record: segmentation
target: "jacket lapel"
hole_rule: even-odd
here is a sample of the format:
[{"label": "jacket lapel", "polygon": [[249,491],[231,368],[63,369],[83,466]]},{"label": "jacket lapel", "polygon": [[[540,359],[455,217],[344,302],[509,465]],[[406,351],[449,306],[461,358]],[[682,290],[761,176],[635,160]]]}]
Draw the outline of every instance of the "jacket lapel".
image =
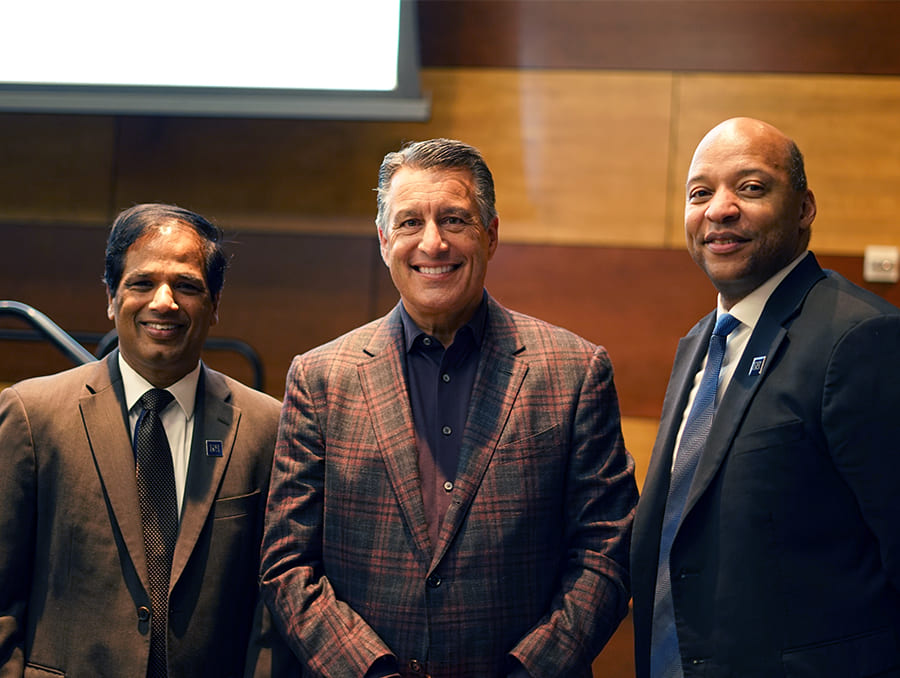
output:
[{"label": "jacket lapel", "polygon": [[645,481],[645,487],[654,489],[653,496],[666,496],[674,453],[674,445],[681,422],[683,412],[697,372],[707,350],[708,337],[712,330],[715,319],[714,311],[700,321],[694,330],[679,341],[662,409],[664,414],[659,427]]},{"label": "jacket lapel", "polygon": [[135,475],[135,463],[124,403],[124,392],[117,362],[118,351],[114,351],[104,360],[96,363],[95,369],[85,384],[86,393],[78,400],[88,440],[100,479],[111,508],[112,514],[137,574],[145,588],[149,586]]},{"label": "jacket lapel", "polygon": [[[211,511],[232,452],[241,415],[241,411],[230,404],[231,392],[221,375],[212,372],[202,364],[195,407],[195,418],[180,526],[173,561],[170,587],[174,586],[185,567]],[[216,450],[221,449],[221,456],[208,455],[208,442],[213,443]]]},{"label": "jacket lapel", "polygon": [[824,277],[824,273],[810,253],[780,284],[770,297],[743,353],[736,367],[733,378],[721,400],[694,477],[685,508],[684,515],[688,513],[701,495],[709,486],[730,449],[740,423],[770,368],[776,362],[780,347],[785,341],[790,323],[800,310],[804,299],[814,284]]},{"label": "jacket lapel", "polygon": [[399,305],[377,325],[364,351],[364,357],[358,365],[358,374],[374,432],[391,483],[398,500],[402,514],[423,562],[427,565],[431,558],[431,548],[420,485],[414,427],[407,389],[404,365],[405,355],[400,309]]},{"label": "jacket lapel", "polygon": [[488,296],[488,320],[474,386],[468,410],[465,431],[461,445],[459,466],[454,486],[454,498],[444,518],[431,567],[437,565],[448,549],[464,520],[494,453],[528,370],[527,361],[515,358],[525,350],[509,313]]}]

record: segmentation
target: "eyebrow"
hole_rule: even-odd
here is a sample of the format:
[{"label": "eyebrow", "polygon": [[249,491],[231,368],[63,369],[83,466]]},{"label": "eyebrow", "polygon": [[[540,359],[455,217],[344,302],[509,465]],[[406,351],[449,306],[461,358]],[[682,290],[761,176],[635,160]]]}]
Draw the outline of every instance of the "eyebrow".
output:
[{"label": "eyebrow", "polygon": [[[752,167],[738,170],[735,174],[738,179],[741,179],[751,175],[761,175],[770,179],[774,178],[772,173],[764,169],[757,167]],[[706,173],[701,172],[692,176],[689,176],[686,182],[686,187],[696,183],[704,183],[707,181],[708,177]]]},{"label": "eyebrow", "polygon": [[[437,213],[438,218],[449,216],[458,216],[472,219],[476,218],[477,213],[469,209],[459,206],[450,206],[440,209]],[[408,208],[398,211],[394,216],[393,223],[398,223],[412,217],[419,217],[421,214],[421,210],[413,208]]]}]

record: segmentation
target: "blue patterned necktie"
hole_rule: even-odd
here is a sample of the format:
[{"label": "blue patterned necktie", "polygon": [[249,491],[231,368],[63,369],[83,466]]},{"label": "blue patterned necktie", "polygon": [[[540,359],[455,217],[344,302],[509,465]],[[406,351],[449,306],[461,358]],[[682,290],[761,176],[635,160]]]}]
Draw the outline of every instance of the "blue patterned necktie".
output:
[{"label": "blue patterned necktie", "polygon": [[136,476],[150,587],[151,609],[151,634],[150,655],[147,677],[152,678],[164,678],[168,675],[167,666],[168,594],[172,560],[178,529],[177,502],[171,451],[159,414],[173,400],[173,395],[166,390],[152,389],[144,394],[140,401],[143,408],[135,432]]},{"label": "blue patterned necktie", "polygon": [[723,314],[718,319],[710,339],[706,366],[684,429],[672,470],[662,528],[653,615],[651,642],[651,678],[681,678],[683,672],[675,624],[669,565],[670,552],[701,452],[710,429],[716,407],[716,394],[727,337],[741,322],[729,314]]}]

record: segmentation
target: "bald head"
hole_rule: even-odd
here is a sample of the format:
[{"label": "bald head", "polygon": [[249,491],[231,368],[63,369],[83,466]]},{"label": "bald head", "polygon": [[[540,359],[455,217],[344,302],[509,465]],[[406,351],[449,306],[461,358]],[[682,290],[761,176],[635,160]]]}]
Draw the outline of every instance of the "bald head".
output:
[{"label": "bald head", "polygon": [[791,187],[799,193],[808,189],[803,156],[795,142],[776,127],[764,121],[748,117],[736,117],[724,121],[712,128],[703,138],[695,151],[692,161],[692,167],[698,155],[703,153],[709,146],[724,139],[743,140],[759,149],[767,148],[770,152],[770,157],[788,172]]}]

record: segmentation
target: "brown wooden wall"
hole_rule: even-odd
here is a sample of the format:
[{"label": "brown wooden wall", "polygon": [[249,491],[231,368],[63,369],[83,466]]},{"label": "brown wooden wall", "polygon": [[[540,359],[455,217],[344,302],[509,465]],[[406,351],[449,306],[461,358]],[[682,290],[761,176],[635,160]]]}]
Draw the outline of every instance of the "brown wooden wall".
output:
[{"label": "brown wooden wall", "polygon": [[[809,178],[820,205],[811,245],[824,263],[860,283],[863,248],[869,244],[900,245],[900,45],[900,3],[866,0],[731,2],[716,0],[425,0],[419,3],[423,89],[431,96],[432,119],[421,123],[116,116],[0,114],[0,297],[31,303],[69,331],[102,333],[110,329],[101,279],[105,233],[116,212],[139,201],[173,201],[216,220],[231,236],[233,261],[214,334],[247,340],[264,359],[266,391],[280,397],[289,358],[385,312],[397,301],[375,242],[373,187],[380,158],[406,140],[449,135],[481,147],[494,172],[497,185],[501,245],[489,271],[488,288],[501,302],[572,329],[608,347],[615,365],[627,440],[643,478],[677,339],[715,303],[713,290],[682,249],[683,176],[695,144],[710,127],[733,114],[765,118],[795,137],[806,156]],[[0,383],[66,368],[66,361],[43,345],[0,341]],[[632,676],[629,623],[624,625],[599,661],[604,676]],[[207,354],[208,362],[249,382],[249,366],[234,354]],[[867,285],[900,306],[899,285]],[[0,328],[23,329],[21,322],[0,319]]]}]

